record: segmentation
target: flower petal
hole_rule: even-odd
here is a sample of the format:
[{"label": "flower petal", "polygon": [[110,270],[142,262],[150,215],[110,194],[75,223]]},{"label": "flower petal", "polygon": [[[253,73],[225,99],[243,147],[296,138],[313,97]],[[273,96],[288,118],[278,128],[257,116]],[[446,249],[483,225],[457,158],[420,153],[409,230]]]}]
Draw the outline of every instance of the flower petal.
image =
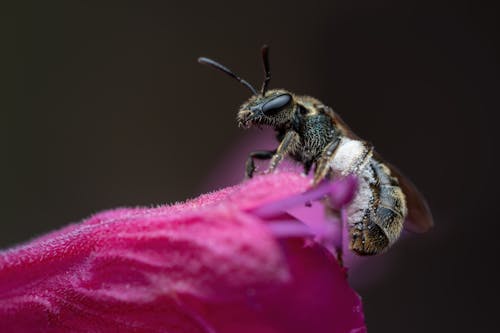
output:
[{"label": "flower petal", "polygon": [[356,328],[362,326],[363,318],[359,297],[349,288],[342,272],[330,254],[318,244],[304,248],[304,238],[293,237],[277,240],[264,220],[251,213],[261,205],[301,193],[309,186],[309,180],[292,172],[260,177],[236,186],[202,196],[181,204],[151,208],[118,209],[97,214],[85,221],[48,234],[28,243],[0,253],[0,326],[3,332],[221,332],[335,332],[344,327]]},{"label": "flower petal", "polygon": [[305,332],[326,333],[343,333],[358,330],[362,333],[366,331],[360,298],[349,286],[334,257],[319,245],[304,247],[303,241],[296,239],[290,239],[282,243],[283,249],[286,254],[293,280],[279,288],[267,293],[261,293],[257,290],[250,294],[246,303],[228,304],[229,303],[210,304],[191,301],[190,306],[210,322],[215,331],[221,333],[301,333]]},{"label": "flower petal", "polygon": [[[68,326],[80,327],[83,323],[87,330],[105,329],[101,321],[109,321],[106,316],[114,317],[114,310],[108,314],[100,308],[105,304],[112,309],[131,305],[130,312],[142,311],[141,303],[148,308],[162,298],[169,311],[164,314],[162,323],[167,331],[170,313],[176,317],[183,311],[171,299],[178,294],[190,295],[195,298],[216,300],[242,298],[248,288],[263,289],[270,288],[289,279],[286,263],[275,240],[262,223],[249,215],[227,207],[219,207],[199,214],[189,214],[179,218],[162,215],[151,217],[151,210],[144,210],[144,214],[133,214],[129,211],[108,212],[103,220],[99,214],[77,227],[73,226],[56,234],[54,238],[41,240],[4,253],[0,256],[0,321],[5,331],[38,331],[42,327],[65,330]],[[86,327],[96,320],[99,325],[91,329]],[[78,316],[70,316],[68,311],[83,314]],[[21,323],[27,325],[22,330],[18,328]],[[127,322],[126,316],[118,321]],[[58,319],[48,321],[47,316]]]}]

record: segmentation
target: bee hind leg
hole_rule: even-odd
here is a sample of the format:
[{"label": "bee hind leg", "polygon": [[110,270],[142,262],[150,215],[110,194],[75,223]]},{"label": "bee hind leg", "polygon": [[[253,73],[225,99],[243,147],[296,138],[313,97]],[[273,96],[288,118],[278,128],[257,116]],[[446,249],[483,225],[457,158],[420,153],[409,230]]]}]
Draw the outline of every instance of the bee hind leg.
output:
[{"label": "bee hind leg", "polygon": [[370,221],[366,221],[369,223],[364,223],[352,228],[350,232],[350,236],[351,240],[349,245],[350,249],[359,255],[364,256],[368,256],[377,254],[383,252],[389,245],[389,241],[387,237],[381,228],[376,224]]}]

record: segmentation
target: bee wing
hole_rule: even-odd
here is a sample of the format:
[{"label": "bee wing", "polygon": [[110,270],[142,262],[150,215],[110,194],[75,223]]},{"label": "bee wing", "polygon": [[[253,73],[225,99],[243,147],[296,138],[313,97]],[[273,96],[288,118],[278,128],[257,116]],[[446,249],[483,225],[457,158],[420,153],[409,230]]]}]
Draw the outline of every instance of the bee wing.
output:
[{"label": "bee wing", "polygon": [[[418,233],[423,233],[429,230],[433,225],[433,218],[426,200],[422,194],[413,183],[394,166],[384,161],[376,151],[374,154],[375,159],[383,162],[390,170],[392,175],[398,178],[400,186],[407,199],[408,214],[406,218],[404,227],[407,230]],[[335,112],[334,120],[344,133],[343,134],[351,139],[362,140],[359,136],[355,134],[343,120]]]},{"label": "bee wing", "polygon": [[351,130],[351,129],[342,119],[339,115],[332,110],[328,110],[331,112],[331,116],[333,119],[334,124],[339,128],[341,129],[342,133],[342,134],[351,139],[362,141],[365,141]]}]

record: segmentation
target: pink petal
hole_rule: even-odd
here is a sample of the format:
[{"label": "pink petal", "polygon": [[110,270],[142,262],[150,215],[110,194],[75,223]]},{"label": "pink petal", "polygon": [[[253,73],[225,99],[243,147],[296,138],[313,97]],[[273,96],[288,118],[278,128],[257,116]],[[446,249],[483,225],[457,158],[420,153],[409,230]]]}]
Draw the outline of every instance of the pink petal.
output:
[{"label": "pink petal", "polygon": [[193,307],[205,317],[209,318],[217,332],[238,332],[243,333],[266,332],[285,332],[289,333],[312,332],[326,333],[347,332],[357,329],[361,332],[365,331],[361,302],[358,296],[349,288],[344,274],[339,268],[335,259],[324,249],[317,245],[305,248],[299,239],[285,241],[282,245],[289,263],[293,281],[269,293],[260,294],[257,290],[250,294],[246,303],[232,304],[197,304],[193,302]]},{"label": "pink petal", "polygon": [[176,205],[153,208],[118,209],[98,214],[85,221],[38,238],[29,243],[0,253],[0,326],[2,332],[268,332],[342,332],[364,327],[360,298],[349,288],[343,274],[332,256],[320,245],[305,247],[303,238],[276,239],[264,220],[250,212],[262,205],[302,193],[309,185],[309,180],[294,173],[283,173],[262,177]]}]

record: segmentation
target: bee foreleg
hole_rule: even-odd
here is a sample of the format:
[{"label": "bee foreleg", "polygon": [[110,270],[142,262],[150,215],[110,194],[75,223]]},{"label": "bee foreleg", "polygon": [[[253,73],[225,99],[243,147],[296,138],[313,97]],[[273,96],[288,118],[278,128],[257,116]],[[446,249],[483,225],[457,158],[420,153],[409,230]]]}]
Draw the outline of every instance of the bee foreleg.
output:
[{"label": "bee foreleg", "polygon": [[334,157],[334,155],[338,147],[340,142],[340,138],[336,138],[336,139],[328,144],[324,149],[316,165],[313,184],[316,185],[328,175],[330,168],[330,162]]},{"label": "bee foreleg", "polygon": [[269,167],[267,171],[269,173],[274,171],[285,155],[286,155],[295,149],[296,146],[299,141],[299,136],[297,132],[293,131],[288,131],[284,137],[271,160]]},{"label": "bee foreleg", "polygon": [[246,170],[245,174],[246,178],[252,178],[253,174],[255,170],[254,158],[258,159],[263,160],[271,159],[276,152],[276,150],[268,150],[264,151],[255,151],[250,153],[246,162]]}]

